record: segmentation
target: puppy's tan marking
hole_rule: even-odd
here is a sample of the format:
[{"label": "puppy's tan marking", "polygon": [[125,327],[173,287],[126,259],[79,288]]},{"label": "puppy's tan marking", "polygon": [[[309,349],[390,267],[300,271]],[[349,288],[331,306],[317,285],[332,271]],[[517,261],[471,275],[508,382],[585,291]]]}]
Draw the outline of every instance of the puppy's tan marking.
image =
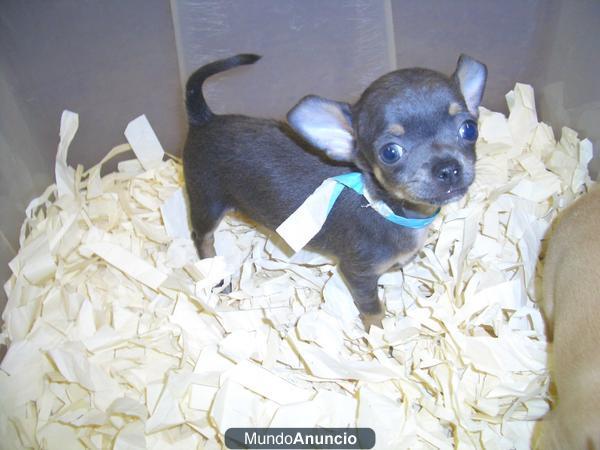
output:
[{"label": "puppy's tan marking", "polygon": [[428,228],[422,228],[424,229],[415,230],[415,245],[420,246],[411,252],[401,252],[393,256],[391,259],[383,261],[377,266],[377,271],[386,272],[393,268],[401,268],[405,266],[409,263],[414,260],[420,249],[424,245],[428,232]]},{"label": "puppy's tan marking", "polygon": [[391,194],[395,197],[399,199],[404,199],[404,197],[401,190],[396,189],[394,186],[387,182],[379,166],[373,166],[373,172],[376,178],[383,187]]},{"label": "puppy's tan marking", "polygon": [[401,136],[405,133],[405,129],[404,128],[401,124],[397,123],[390,125],[387,130],[388,133],[397,136]]},{"label": "puppy's tan marking", "polygon": [[378,166],[374,166],[373,169],[374,174],[378,181],[384,186],[388,185],[387,184],[385,179],[381,170]]},{"label": "puppy's tan marking", "polygon": [[209,234],[205,235],[202,241],[200,246],[200,250],[201,258],[211,258],[216,256],[216,252],[214,246],[214,233]]},{"label": "puppy's tan marking", "polygon": [[457,103],[456,102],[452,102],[449,107],[448,114],[449,112],[449,115],[453,116],[457,114],[462,111],[462,107]]}]

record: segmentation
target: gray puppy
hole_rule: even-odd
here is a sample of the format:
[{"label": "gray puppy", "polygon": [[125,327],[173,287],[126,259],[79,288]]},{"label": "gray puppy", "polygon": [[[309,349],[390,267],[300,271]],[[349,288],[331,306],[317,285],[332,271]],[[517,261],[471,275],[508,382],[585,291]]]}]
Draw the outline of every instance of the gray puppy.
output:
[{"label": "gray puppy", "polygon": [[[432,215],[440,206],[463,197],[474,178],[478,107],[482,99],[487,73],[485,65],[465,55],[460,56],[455,73],[450,77],[432,70],[416,68],[395,71],[383,76],[370,85],[355,104],[351,105],[313,96],[304,97],[288,114],[289,125],[280,122],[237,115],[215,115],[208,107],[202,93],[203,82],[210,76],[239,65],[255,63],[260,57],[256,55],[242,54],[203,66],[190,76],[186,88],[189,131],[183,154],[184,173],[189,198],[194,241],[201,257],[214,256],[213,231],[227,210],[236,209],[273,231],[292,214],[325,179],[354,171],[361,171],[365,188],[373,201],[386,203],[396,215],[408,218],[422,218]],[[365,197],[344,188],[322,228],[309,243],[308,247],[337,258],[340,270],[348,286],[366,327],[381,323],[383,310],[377,294],[377,279],[394,265],[404,266],[422,247],[428,228],[411,228],[394,223],[369,207]]]}]

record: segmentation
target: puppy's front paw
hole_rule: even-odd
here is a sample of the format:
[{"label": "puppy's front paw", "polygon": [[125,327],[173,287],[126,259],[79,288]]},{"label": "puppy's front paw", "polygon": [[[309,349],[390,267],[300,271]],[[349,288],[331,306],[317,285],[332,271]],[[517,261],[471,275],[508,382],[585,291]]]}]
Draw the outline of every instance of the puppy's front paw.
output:
[{"label": "puppy's front paw", "polygon": [[360,317],[363,323],[365,330],[369,333],[371,326],[376,326],[383,329],[382,321],[385,316],[384,310],[376,313],[370,314],[366,314],[364,313],[360,315]]}]

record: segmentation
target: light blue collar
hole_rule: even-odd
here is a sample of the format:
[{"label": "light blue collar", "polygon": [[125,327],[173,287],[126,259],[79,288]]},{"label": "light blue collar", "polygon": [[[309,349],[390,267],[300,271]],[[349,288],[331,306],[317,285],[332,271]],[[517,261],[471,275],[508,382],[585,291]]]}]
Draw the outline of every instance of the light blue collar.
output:
[{"label": "light blue collar", "polygon": [[[350,188],[359,194],[365,196],[364,189],[364,184],[361,172],[351,172],[346,174],[341,175],[331,178],[337,182],[330,200],[328,212],[330,212],[345,186]],[[413,229],[418,229],[425,228],[433,222],[440,210],[439,208],[430,216],[423,218],[408,218],[394,214],[386,204],[386,213],[379,208],[372,208],[386,219],[396,224]]]}]

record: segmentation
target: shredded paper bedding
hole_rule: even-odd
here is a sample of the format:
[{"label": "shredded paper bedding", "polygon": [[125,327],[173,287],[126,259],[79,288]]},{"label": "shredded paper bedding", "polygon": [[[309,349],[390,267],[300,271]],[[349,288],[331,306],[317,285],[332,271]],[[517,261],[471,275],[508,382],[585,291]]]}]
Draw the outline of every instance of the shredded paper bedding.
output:
[{"label": "shredded paper bedding", "polygon": [[[537,120],[532,87],[519,84],[507,95],[510,117],[481,108],[476,181],[464,199],[442,209],[418,258],[402,270],[385,274],[378,283],[388,314],[381,328],[365,333],[349,293],[332,262],[304,251],[292,257],[280,240],[235,215],[227,216],[215,233],[217,257],[199,261],[189,235],[180,162],[165,154],[144,115],[127,125],[127,143],[112,150],[102,162],[88,170],[67,165],[67,149],[77,129],[78,115],[67,111],[62,116],[55,183],[28,206],[20,237],[20,250],[10,264],[13,275],[4,287],[8,298],[1,338],[8,348],[0,370],[0,447],[8,449],[164,449],[223,448],[223,433],[230,427],[371,427],[376,431],[376,449],[528,449],[535,421],[549,410],[547,347],[542,317],[536,303],[538,259],[543,237],[556,213],[575,199],[590,183],[586,165],[592,156],[592,144],[566,127],[557,143],[549,126]],[[119,163],[117,172],[101,174],[103,162],[132,148],[137,158]]]}]

